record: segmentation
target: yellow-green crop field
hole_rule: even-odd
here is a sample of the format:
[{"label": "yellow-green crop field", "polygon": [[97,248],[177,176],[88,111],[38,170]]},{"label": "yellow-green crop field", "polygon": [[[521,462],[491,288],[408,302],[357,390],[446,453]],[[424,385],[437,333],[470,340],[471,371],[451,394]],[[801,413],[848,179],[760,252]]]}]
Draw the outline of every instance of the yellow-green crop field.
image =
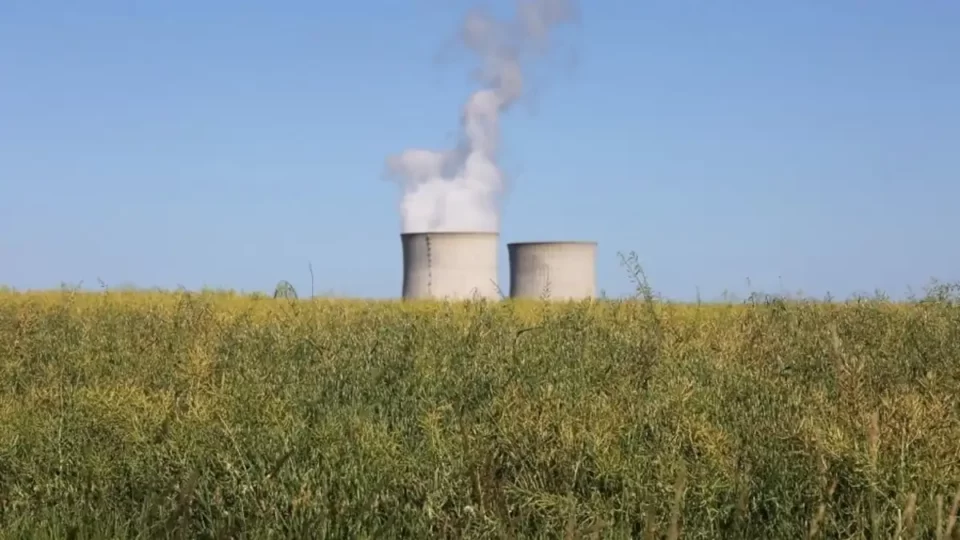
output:
[{"label": "yellow-green crop field", "polygon": [[268,299],[210,293],[0,293],[0,538],[757,538],[960,538],[960,306],[950,294],[902,304],[879,299],[836,303],[755,301],[732,305],[677,305],[640,300],[553,304],[508,302],[455,304]]}]

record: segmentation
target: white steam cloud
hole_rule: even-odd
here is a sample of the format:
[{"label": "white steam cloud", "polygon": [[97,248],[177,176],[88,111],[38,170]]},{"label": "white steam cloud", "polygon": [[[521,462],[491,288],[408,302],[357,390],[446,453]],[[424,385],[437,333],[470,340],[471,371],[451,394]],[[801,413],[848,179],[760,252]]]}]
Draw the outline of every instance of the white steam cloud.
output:
[{"label": "white steam cloud", "polygon": [[480,79],[484,87],[473,93],[463,107],[459,140],[456,148],[444,151],[421,149],[408,149],[387,159],[388,172],[401,180],[403,191],[401,210],[403,232],[472,231],[494,232],[499,230],[500,196],[504,187],[504,176],[497,163],[500,130],[499,125],[500,116],[524,94],[524,78],[521,62],[527,52],[546,49],[550,32],[555,26],[575,20],[577,12],[576,0],[516,0],[515,20],[500,21],[482,9],[474,9],[468,13],[460,29],[459,38],[468,49],[481,58]]}]

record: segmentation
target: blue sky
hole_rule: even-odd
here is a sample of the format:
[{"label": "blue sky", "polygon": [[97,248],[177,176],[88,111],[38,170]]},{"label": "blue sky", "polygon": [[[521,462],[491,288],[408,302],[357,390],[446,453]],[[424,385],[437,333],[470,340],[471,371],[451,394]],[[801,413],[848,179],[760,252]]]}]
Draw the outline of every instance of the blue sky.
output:
[{"label": "blue sky", "polygon": [[[471,85],[469,57],[437,62],[469,2],[441,0],[384,0],[380,2],[262,1],[6,0],[0,3],[0,283],[19,288],[53,288],[69,283],[200,288],[204,286],[269,291],[281,278],[309,291],[308,262],[312,262],[317,293],[380,297],[397,296],[400,290],[399,189],[381,177],[385,156],[411,146],[448,147]],[[513,177],[502,217],[502,241],[590,239],[599,241],[598,285],[612,295],[631,290],[616,252],[636,250],[656,291],[677,299],[755,291],[845,295],[882,289],[895,295],[934,279],[960,280],[960,104],[960,2],[869,1],[739,2],[596,0],[582,3],[582,24],[561,33],[556,54],[536,71],[537,99],[527,99],[504,118],[504,168]],[[506,288],[506,251],[503,247],[501,281]]]}]

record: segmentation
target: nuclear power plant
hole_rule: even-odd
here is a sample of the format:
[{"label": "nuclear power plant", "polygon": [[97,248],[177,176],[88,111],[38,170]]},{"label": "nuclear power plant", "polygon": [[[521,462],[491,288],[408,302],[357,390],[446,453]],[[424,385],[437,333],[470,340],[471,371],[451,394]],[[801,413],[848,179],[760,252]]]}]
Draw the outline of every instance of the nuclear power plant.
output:
[{"label": "nuclear power plant", "polygon": [[510,271],[510,297],[515,298],[543,298],[555,300],[576,300],[596,297],[596,282],[595,265],[597,244],[593,242],[524,242],[508,244]]},{"label": "nuclear power plant", "polygon": [[402,294],[404,299],[417,299],[428,298],[457,300],[477,297],[492,299],[499,298],[497,256],[499,234],[495,233],[477,232],[428,232],[424,233],[406,233],[401,235],[403,251],[403,279]]},{"label": "nuclear power plant", "polygon": [[[406,300],[421,299],[463,300],[473,298],[500,299],[501,289],[498,282],[498,260],[499,234],[495,232],[423,232],[401,234],[403,257],[402,297]],[[510,285],[509,292],[511,298],[539,298],[551,300],[579,300],[596,297],[596,258],[597,242],[520,242],[508,244]]]},{"label": "nuclear power plant", "polygon": [[[498,285],[499,234],[495,232],[455,232],[451,231],[500,231],[500,205],[508,176],[496,162],[499,153],[501,116],[524,96],[526,63],[520,60],[529,52],[544,53],[550,42],[547,38],[554,28],[577,21],[577,0],[518,0],[513,18],[506,20],[482,9],[469,10],[457,32],[461,46],[478,57],[483,69],[478,80],[482,85],[468,96],[460,112],[460,129],[454,148],[434,149],[412,146],[386,158],[386,171],[403,186],[401,202],[403,265],[402,295],[404,299],[439,299],[500,298],[506,288]],[[596,242],[527,242],[508,244],[511,298],[545,298],[555,300],[575,300],[595,297]]]}]

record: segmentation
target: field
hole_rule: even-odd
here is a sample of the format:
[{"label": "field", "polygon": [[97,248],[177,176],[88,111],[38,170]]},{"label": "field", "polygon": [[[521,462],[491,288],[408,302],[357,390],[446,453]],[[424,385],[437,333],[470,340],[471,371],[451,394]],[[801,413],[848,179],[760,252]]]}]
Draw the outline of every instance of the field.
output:
[{"label": "field", "polygon": [[645,299],[554,305],[521,302],[444,304],[255,298],[218,294],[104,292],[0,293],[0,537],[56,538],[287,538],[960,538],[960,310],[952,288],[943,287],[922,301],[895,303],[879,298],[831,304],[759,298],[730,305],[676,305]]}]

